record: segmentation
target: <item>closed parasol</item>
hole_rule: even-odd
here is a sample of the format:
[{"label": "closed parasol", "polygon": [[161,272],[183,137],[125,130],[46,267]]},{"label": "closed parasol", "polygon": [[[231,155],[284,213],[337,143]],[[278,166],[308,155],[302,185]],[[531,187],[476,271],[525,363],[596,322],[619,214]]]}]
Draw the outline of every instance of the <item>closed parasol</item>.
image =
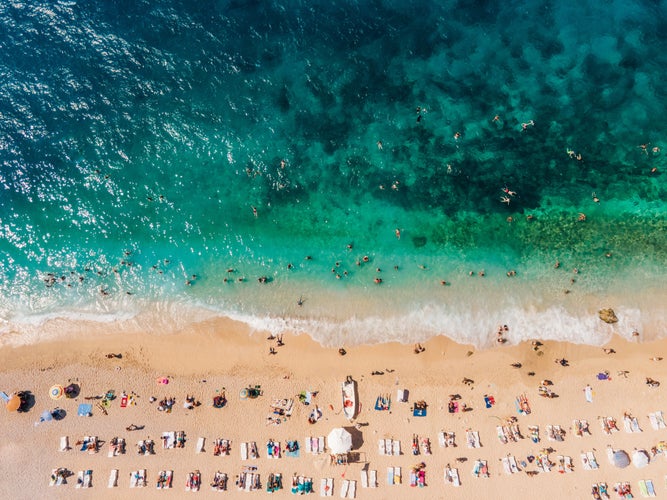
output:
[{"label": "closed parasol", "polygon": [[22,401],[19,395],[15,393],[9,399],[6,404],[6,407],[8,411],[16,411],[20,408]]},{"label": "closed parasol", "polygon": [[334,428],[329,434],[327,438],[328,446],[332,454],[342,454],[350,451],[352,447],[352,435],[345,428]]},{"label": "closed parasol", "polygon": [[51,398],[55,400],[60,399],[64,394],[64,389],[62,385],[54,385],[50,388],[49,393]]}]

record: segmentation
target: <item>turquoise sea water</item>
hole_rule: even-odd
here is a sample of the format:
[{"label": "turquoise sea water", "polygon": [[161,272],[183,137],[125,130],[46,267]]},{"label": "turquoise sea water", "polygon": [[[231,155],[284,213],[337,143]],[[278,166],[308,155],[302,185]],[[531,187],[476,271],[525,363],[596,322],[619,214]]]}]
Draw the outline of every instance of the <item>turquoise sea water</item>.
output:
[{"label": "turquoise sea water", "polygon": [[604,342],[612,330],[595,319],[599,307],[613,306],[621,317],[615,331],[629,336],[634,328],[655,337],[667,323],[665,304],[667,129],[664,118],[667,95],[667,6],[645,1],[516,2],[290,1],[154,1],[60,1],[6,2],[0,5],[0,330],[17,338],[46,318],[128,319],[144,311],[145,327],[159,332],[211,314],[229,315],[261,328],[305,331],[325,344],[423,340],[438,333],[481,346],[493,341],[498,324],[509,324],[511,341],[540,337],[592,343]]}]

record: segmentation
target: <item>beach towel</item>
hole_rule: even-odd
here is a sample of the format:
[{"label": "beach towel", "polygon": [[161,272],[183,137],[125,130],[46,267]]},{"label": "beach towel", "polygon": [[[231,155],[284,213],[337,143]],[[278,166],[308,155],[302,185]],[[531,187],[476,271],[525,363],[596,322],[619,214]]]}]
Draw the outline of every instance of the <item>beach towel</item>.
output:
[{"label": "beach towel", "polygon": [[79,405],[77,414],[80,416],[87,417],[92,416],[92,404],[87,404],[83,403]]},{"label": "beach towel", "polygon": [[402,480],[401,467],[394,467],[394,484],[401,484]]},{"label": "beach towel", "polygon": [[413,416],[418,417],[424,417],[427,415],[427,411],[426,408],[421,408],[415,407],[413,410]]},{"label": "beach towel", "polygon": [[587,402],[592,403],[593,401],[593,391],[591,386],[589,385],[587,385],[584,390],[585,398]]},{"label": "beach towel", "polygon": [[488,409],[492,408],[495,403],[495,398],[492,396],[488,396],[488,395],[484,397],[485,407]]},{"label": "beach towel", "polygon": [[127,394],[123,393],[121,396],[120,403],[120,407],[122,408],[126,408],[128,404],[128,398]]}]

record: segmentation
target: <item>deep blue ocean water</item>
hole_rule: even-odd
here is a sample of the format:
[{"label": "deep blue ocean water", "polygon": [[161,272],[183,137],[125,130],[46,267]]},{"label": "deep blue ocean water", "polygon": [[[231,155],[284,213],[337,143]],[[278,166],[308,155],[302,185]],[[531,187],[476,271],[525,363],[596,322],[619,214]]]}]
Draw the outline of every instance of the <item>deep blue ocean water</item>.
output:
[{"label": "deep blue ocean water", "polygon": [[[506,2],[420,1],[156,1],[37,1],[0,3],[0,329],[18,339],[28,326],[58,316],[105,320],[146,315],[145,327],[161,331],[210,314],[229,315],[261,328],[306,331],[324,344],[423,340],[438,333],[481,346],[492,340],[498,324],[509,324],[511,340],[542,337],[598,344],[613,331],[629,336],[634,328],[656,337],[667,324],[665,305],[667,128],[664,117],[667,94],[667,8],[664,3],[616,1],[551,2],[531,0]],[[600,324],[595,311],[613,305],[622,321],[613,329]]]}]

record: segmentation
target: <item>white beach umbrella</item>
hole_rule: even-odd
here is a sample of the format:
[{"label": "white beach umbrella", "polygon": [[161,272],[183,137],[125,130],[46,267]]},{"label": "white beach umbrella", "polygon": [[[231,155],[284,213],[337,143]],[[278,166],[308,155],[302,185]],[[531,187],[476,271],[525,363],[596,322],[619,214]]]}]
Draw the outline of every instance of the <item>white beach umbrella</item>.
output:
[{"label": "white beach umbrella", "polygon": [[634,466],[638,468],[642,468],[648,465],[650,460],[648,455],[645,450],[635,450],[632,456],[632,461]]},{"label": "white beach umbrella", "polygon": [[340,454],[349,452],[352,447],[352,436],[345,428],[334,428],[329,434],[327,438],[328,446],[332,454]]}]

